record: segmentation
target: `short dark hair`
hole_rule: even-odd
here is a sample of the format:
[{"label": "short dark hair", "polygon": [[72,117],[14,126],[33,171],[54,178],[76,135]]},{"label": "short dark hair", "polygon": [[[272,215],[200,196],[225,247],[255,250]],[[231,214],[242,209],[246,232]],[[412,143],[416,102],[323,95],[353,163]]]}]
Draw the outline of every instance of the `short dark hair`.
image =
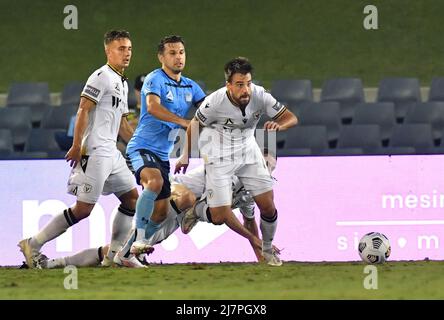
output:
[{"label": "short dark hair", "polygon": [[234,74],[239,73],[244,75],[248,73],[252,74],[253,70],[253,68],[251,64],[247,58],[242,57],[238,57],[236,58],[231,60],[225,64],[224,70],[225,76],[225,80],[230,83]]},{"label": "short dark hair", "polygon": [[106,45],[115,40],[122,39],[120,38],[125,38],[130,39],[130,34],[128,31],[122,30],[112,30],[107,32],[106,32],[104,36],[104,44]]},{"label": "short dark hair", "polygon": [[185,45],[185,43],[182,37],[178,35],[171,35],[163,38],[158,45],[158,54],[162,54],[164,52],[165,48],[165,44],[170,43],[177,43],[179,42],[183,44],[184,47]]}]

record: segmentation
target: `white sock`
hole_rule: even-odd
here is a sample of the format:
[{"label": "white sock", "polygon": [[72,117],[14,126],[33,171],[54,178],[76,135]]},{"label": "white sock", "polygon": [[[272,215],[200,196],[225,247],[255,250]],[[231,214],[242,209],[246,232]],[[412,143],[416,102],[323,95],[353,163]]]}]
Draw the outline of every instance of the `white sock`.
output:
[{"label": "white sock", "polygon": [[44,244],[49,241],[57,237],[62,234],[71,226],[78,222],[74,216],[70,208],[58,214],[50,220],[48,224],[34,236],[31,238],[30,243],[34,250],[39,251]]},{"label": "white sock", "polygon": [[276,211],[274,216],[270,218],[262,216],[261,214],[260,224],[260,228],[262,236],[262,246],[263,246],[262,250],[265,251],[270,251],[272,248],[272,243],[277,227],[277,211]]},{"label": "white sock", "polygon": [[47,261],[47,265],[46,268],[50,269],[54,268],[58,268],[65,267],[67,265],[65,261],[65,258],[58,258],[54,259],[50,259]]},{"label": "white sock", "polygon": [[72,265],[78,267],[98,266],[100,264],[101,260],[100,252],[101,248],[91,248],[81,251],[75,255],[69,256],[64,258],[66,266],[67,265]]},{"label": "white sock", "polygon": [[124,244],[127,239],[132,226],[133,219],[135,211],[126,209],[121,206],[120,205],[113,222],[111,240],[110,246],[107,255],[108,259],[112,261],[115,255],[121,248]]}]

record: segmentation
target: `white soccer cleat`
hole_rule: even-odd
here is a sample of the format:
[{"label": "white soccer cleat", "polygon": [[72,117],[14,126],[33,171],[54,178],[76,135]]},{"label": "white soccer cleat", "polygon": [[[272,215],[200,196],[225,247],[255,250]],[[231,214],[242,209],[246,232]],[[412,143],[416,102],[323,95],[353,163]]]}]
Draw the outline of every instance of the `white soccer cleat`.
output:
[{"label": "white soccer cleat", "polygon": [[128,258],[124,257],[121,253],[117,253],[114,257],[113,262],[116,264],[120,266],[124,266],[130,268],[148,268],[147,266],[143,264],[138,260],[134,254],[130,254]]},{"label": "white soccer cleat", "polygon": [[136,241],[131,245],[130,252],[132,254],[138,256],[146,253],[150,253],[154,250],[153,246],[149,243],[147,239],[144,239]]},{"label": "white soccer cleat", "polygon": [[40,261],[41,252],[35,250],[31,247],[30,240],[32,238],[27,238],[29,239],[24,239],[19,242],[18,245],[26,260],[26,264],[27,264],[29,268],[34,268],[41,269],[42,267]]},{"label": "white soccer cleat", "polygon": [[196,205],[193,205],[191,208],[184,212],[184,216],[181,222],[181,229],[184,234],[188,234],[198,222],[198,217],[195,212],[195,209]]},{"label": "white soccer cleat", "polygon": [[271,266],[282,266],[282,262],[279,256],[279,253],[273,249],[269,250],[264,250],[262,253],[266,263]]}]

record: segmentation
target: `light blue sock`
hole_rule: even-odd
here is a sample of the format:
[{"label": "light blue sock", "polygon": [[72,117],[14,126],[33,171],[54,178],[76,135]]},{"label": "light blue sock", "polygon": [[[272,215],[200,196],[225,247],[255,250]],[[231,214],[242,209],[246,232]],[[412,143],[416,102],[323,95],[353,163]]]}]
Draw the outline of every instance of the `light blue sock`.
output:
[{"label": "light blue sock", "polygon": [[149,239],[156,231],[160,229],[161,223],[156,223],[149,219],[149,220],[145,227],[145,239]]},{"label": "light blue sock", "polygon": [[154,206],[154,202],[158,195],[158,194],[147,189],[144,189],[142,193],[139,197],[136,204],[136,214],[135,212],[136,220],[136,229],[144,229],[150,218],[152,214]]}]

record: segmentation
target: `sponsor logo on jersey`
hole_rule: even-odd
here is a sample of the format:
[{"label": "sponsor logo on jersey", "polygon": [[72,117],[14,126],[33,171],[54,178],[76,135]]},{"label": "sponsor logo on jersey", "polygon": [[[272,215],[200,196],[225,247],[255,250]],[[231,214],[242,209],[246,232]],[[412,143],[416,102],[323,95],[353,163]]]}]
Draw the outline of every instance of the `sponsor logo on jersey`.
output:
[{"label": "sponsor logo on jersey", "polygon": [[84,93],[85,93],[95,98],[99,98],[98,97],[100,93],[100,90],[96,88],[91,86],[92,85],[87,85],[84,91]]},{"label": "sponsor logo on jersey", "polygon": [[170,102],[172,102],[174,99],[174,97],[171,91],[168,91],[168,93],[166,95],[167,100]]},{"label": "sponsor logo on jersey", "polygon": [[255,119],[259,119],[259,118],[261,114],[259,111],[253,114],[253,115]]},{"label": "sponsor logo on jersey", "polygon": [[281,107],[281,104],[278,102],[276,102],[276,103],[272,108],[277,111],[280,111]]},{"label": "sponsor logo on jersey", "polygon": [[207,103],[204,108],[209,108],[210,107],[210,103]]},{"label": "sponsor logo on jersey", "polygon": [[212,189],[208,189],[208,197],[210,200],[213,196],[213,190]]},{"label": "sponsor logo on jersey", "polygon": [[207,119],[202,113],[198,110],[196,114],[199,120],[203,123],[205,123]]}]

